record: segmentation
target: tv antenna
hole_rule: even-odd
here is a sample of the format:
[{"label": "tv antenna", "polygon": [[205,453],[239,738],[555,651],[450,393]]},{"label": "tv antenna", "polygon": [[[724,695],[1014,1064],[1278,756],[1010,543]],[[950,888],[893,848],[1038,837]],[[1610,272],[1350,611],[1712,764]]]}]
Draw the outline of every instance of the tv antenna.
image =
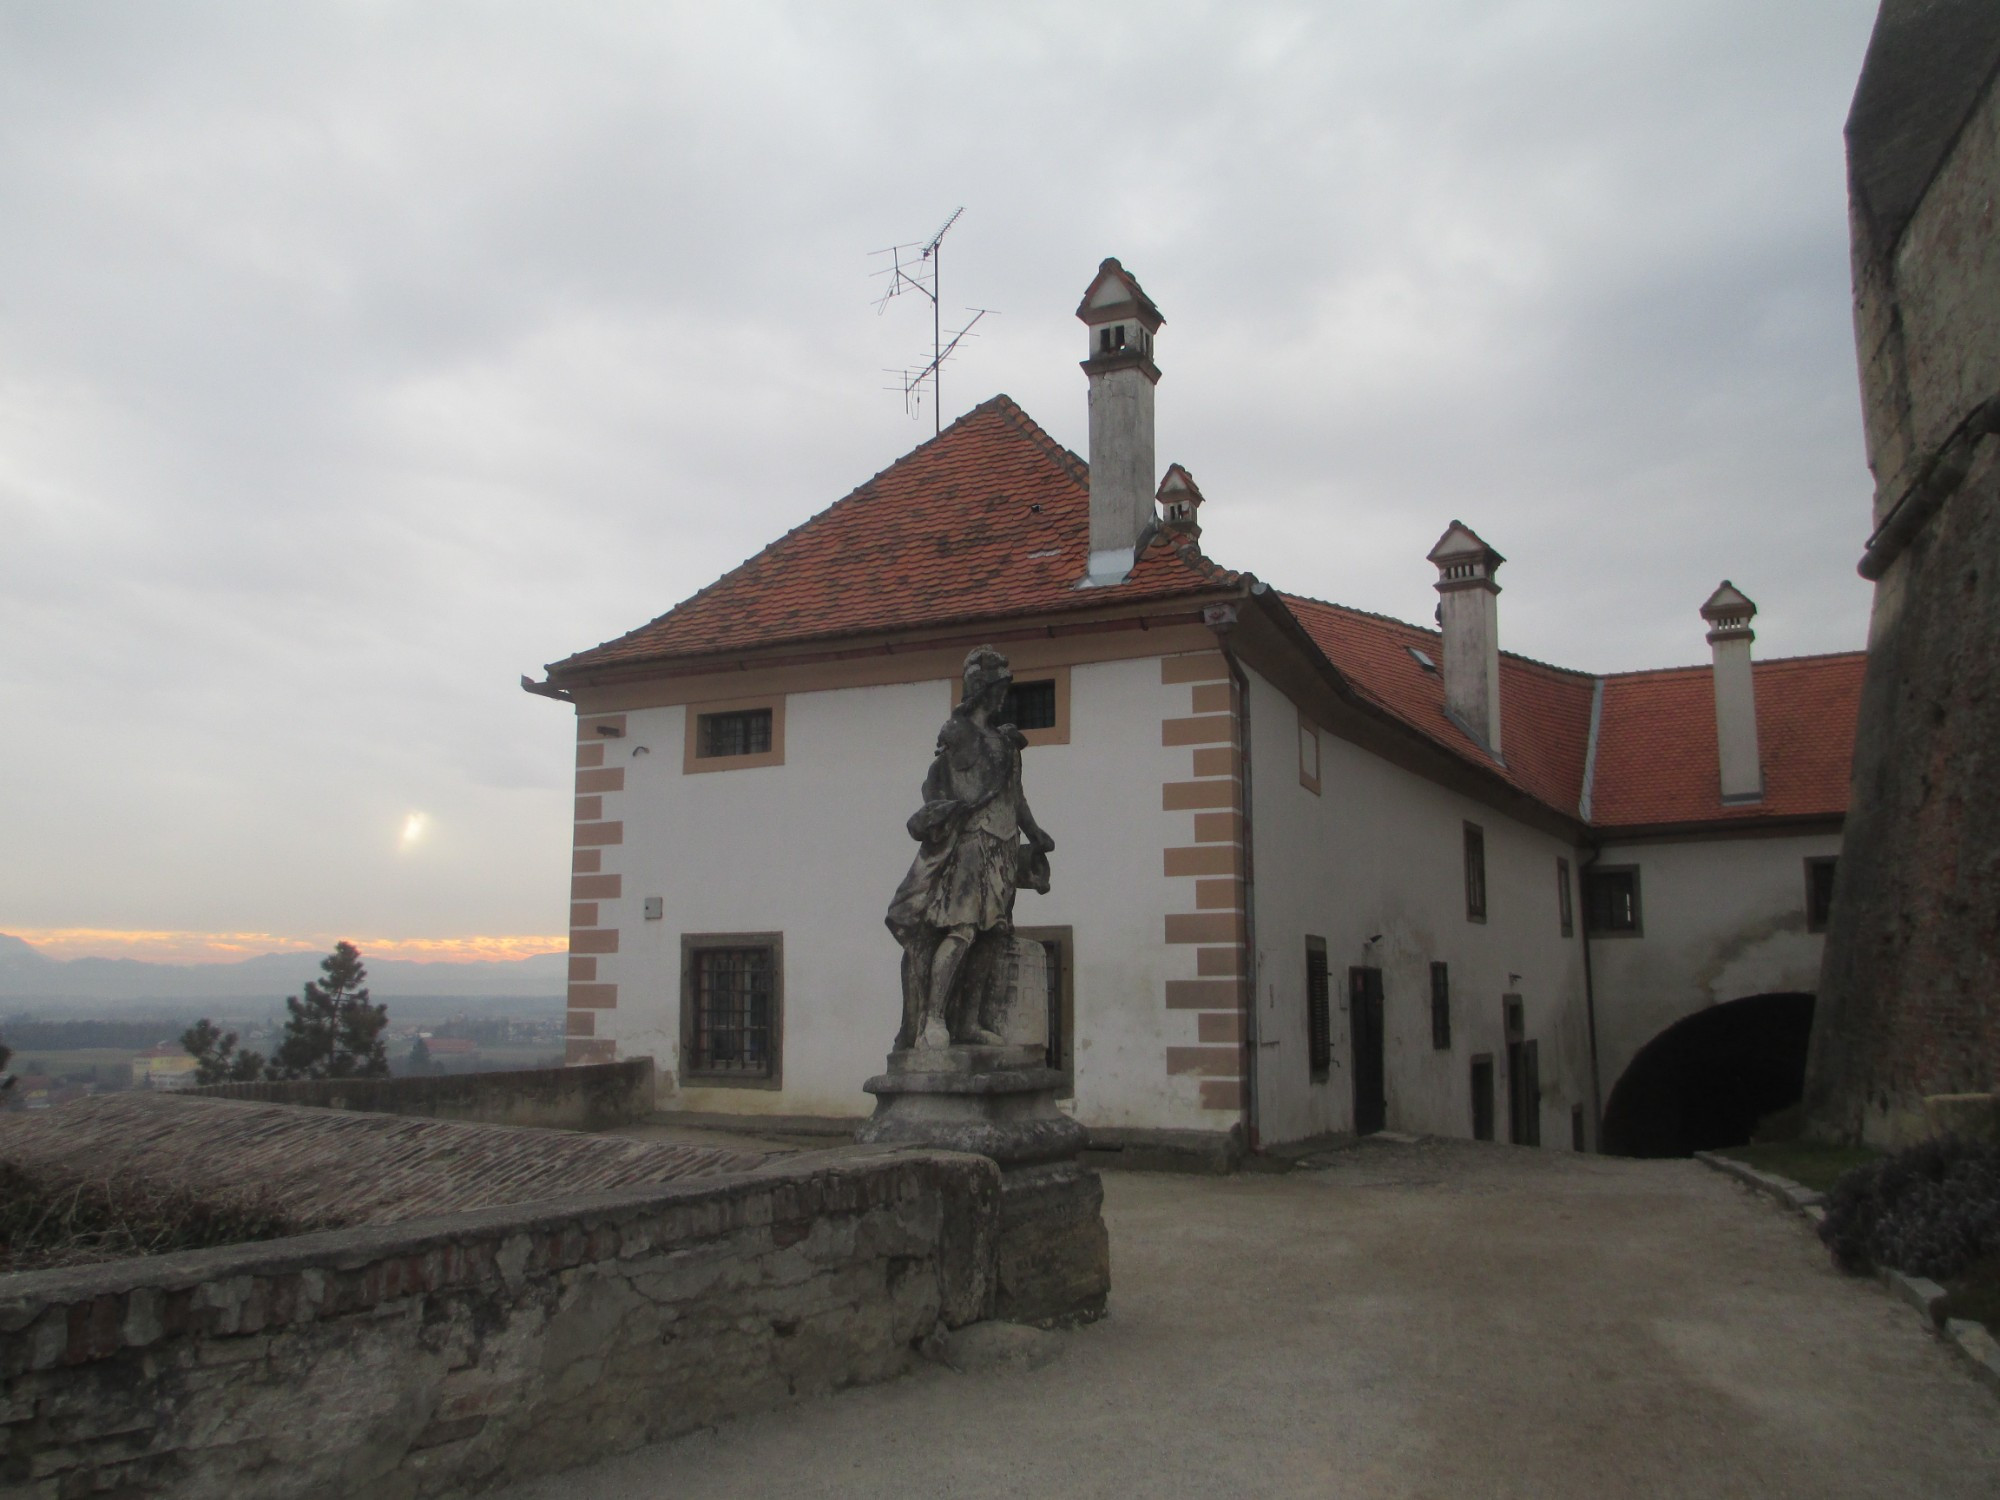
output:
[{"label": "tv antenna", "polygon": [[942,327],[940,293],[941,245],[964,211],[962,206],[955,210],[929,240],[894,245],[871,254],[889,257],[889,263],[870,274],[889,278],[885,289],[875,305],[879,316],[893,298],[913,290],[926,298],[932,307],[933,345],[930,361],[919,369],[890,369],[898,384],[885,388],[901,390],[907,413],[914,415],[922,403],[924,386],[928,381],[934,414],[934,433],[941,431],[941,374],[943,366],[991,309],[967,308],[971,316],[961,328],[947,336]]}]

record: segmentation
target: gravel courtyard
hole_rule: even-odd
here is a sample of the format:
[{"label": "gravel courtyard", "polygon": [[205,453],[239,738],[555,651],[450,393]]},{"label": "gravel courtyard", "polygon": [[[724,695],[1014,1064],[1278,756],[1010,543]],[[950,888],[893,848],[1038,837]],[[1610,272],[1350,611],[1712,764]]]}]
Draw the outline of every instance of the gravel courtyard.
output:
[{"label": "gravel courtyard", "polygon": [[959,1373],[934,1365],[894,1383],[793,1406],[507,1492],[515,1500],[848,1496],[1047,1497],[1565,1497],[1979,1497],[2000,1496],[2000,1402],[1875,1284],[1838,1276],[1803,1223],[1695,1162],[1627,1162],[1464,1142],[1365,1143],[1288,1174],[1219,1179],[1107,1173],[1114,1284],[1111,1315],[1079,1333],[1023,1337],[1026,1347]]}]

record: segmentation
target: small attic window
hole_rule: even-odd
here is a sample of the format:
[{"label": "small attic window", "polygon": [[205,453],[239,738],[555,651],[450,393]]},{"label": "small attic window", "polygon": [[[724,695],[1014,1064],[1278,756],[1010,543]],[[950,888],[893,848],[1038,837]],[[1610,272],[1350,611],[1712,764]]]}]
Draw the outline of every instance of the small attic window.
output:
[{"label": "small attic window", "polygon": [[1436,663],[1426,652],[1414,647],[1405,647],[1411,656],[1423,671],[1435,674],[1438,670]]}]

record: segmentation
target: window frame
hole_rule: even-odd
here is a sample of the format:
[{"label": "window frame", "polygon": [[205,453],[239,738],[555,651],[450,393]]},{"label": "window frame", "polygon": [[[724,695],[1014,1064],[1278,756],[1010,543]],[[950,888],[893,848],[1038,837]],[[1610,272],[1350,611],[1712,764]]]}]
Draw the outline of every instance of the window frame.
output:
[{"label": "window frame", "polygon": [[[1332,1068],[1332,1013],[1330,972],[1326,940],[1322,937],[1307,935],[1305,939],[1305,1002],[1309,1080],[1320,1084],[1329,1081]],[[1319,984],[1315,994],[1315,957]]]},{"label": "window frame", "polygon": [[1449,973],[1447,961],[1432,960],[1430,964],[1430,990],[1432,1046],[1434,1051],[1448,1051],[1452,1049]]},{"label": "window frame", "polygon": [[[713,932],[681,934],[679,1042],[676,1073],[682,1088],[737,1088],[781,1090],[783,1083],[785,988],[784,941],[782,932]],[[692,1064],[696,1011],[696,956],[705,950],[763,948],[770,950],[772,967],[771,1013],[767,1048],[771,1064],[765,1075],[707,1071]]]},{"label": "window frame", "polygon": [[[743,770],[783,765],[785,761],[785,694],[774,694],[760,697],[692,703],[685,705],[684,757],[683,774]],[[752,754],[712,756],[704,753],[703,718],[722,714],[767,710],[771,713],[771,750]]]},{"label": "window frame", "polygon": [[1056,1092],[1059,1098],[1073,1097],[1075,1089],[1075,1014],[1074,985],[1075,963],[1074,927],[1064,925],[1014,927],[1014,935],[1042,943],[1045,947],[1052,943],[1060,945],[1061,951],[1058,996],[1059,1028],[1051,1026],[1051,1040],[1057,1045],[1060,1065],[1052,1064],[1065,1080]]},{"label": "window frame", "polygon": [[1484,831],[1483,826],[1467,820],[1462,823],[1463,855],[1466,920],[1483,925],[1488,920],[1489,902]]},{"label": "window frame", "polygon": [[[1584,925],[1587,936],[1593,939],[1634,939],[1644,937],[1641,867],[1636,864],[1610,866],[1593,866],[1583,872],[1582,888]],[[1628,928],[1606,928],[1596,925],[1590,887],[1598,878],[1613,876],[1630,876],[1632,893],[1632,925]]]},{"label": "window frame", "polygon": [[1562,938],[1573,938],[1575,934],[1575,906],[1570,860],[1566,857],[1557,857],[1559,931]]},{"label": "window frame", "polygon": [[1299,780],[1301,786],[1315,796],[1322,795],[1322,750],[1318,728],[1301,712],[1298,716]]},{"label": "window frame", "polygon": [[[1017,665],[1012,668],[1013,679],[1018,683],[1052,681],[1054,686],[1055,724],[1045,728],[1021,730],[1027,746],[1032,747],[1070,743],[1071,670],[1069,666],[1038,667]],[[963,693],[962,681],[947,679],[948,709],[955,709]]]},{"label": "window frame", "polygon": [[[1824,934],[1827,930],[1834,890],[1837,884],[1839,856],[1835,855],[1809,856],[1804,859],[1806,931],[1812,934]],[[1829,882],[1826,909],[1815,914],[1817,893],[1815,883],[1815,875],[1820,868],[1832,871]]]}]

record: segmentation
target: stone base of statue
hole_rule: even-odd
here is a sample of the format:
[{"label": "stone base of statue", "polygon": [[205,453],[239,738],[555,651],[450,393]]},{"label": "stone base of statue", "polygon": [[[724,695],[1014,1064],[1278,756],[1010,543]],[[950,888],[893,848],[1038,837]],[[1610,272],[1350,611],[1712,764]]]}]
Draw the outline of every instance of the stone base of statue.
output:
[{"label": "stone base of statue", "polygon": [[1014,940],[1019,953],[1010,987],[1022,1003],[999,1008],[1008,1015],[1003,1046],[959,1045],[898,1050],[889,1054],[887,1071],[864,1085],[876,1098],[876,1113],[856,1134],[863,1144],[916,1145],[985,1155],[998,1163],[1002,1174],[995,1316],[1007,1321],[1053,1326],[1088,1322],[1103,1314],[1109,1289],[1108,1236],[1102,1218],[1102,1188],[1096,1173],[1079,1162],[1088,1131],[1055,1106],[1064,1075],[1046,1066],[1046,987],[1040,945]]}]

